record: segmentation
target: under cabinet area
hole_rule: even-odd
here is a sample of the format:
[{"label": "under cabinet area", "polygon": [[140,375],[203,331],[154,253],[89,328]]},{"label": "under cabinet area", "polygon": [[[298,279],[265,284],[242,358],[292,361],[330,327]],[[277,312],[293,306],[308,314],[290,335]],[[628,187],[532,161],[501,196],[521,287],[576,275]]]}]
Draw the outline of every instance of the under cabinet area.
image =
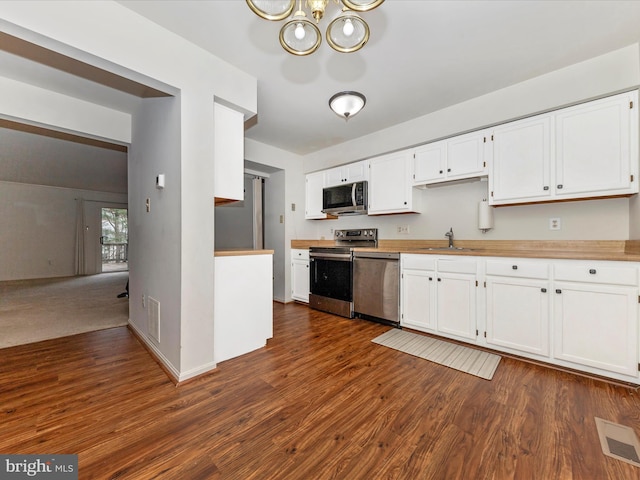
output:
[{"label": "under cabinet area", "polygon": [[309,269],[309,251],[305,249],[291,249],[291,295],[292,299],[302,302],[309,303],[310,280]]}]

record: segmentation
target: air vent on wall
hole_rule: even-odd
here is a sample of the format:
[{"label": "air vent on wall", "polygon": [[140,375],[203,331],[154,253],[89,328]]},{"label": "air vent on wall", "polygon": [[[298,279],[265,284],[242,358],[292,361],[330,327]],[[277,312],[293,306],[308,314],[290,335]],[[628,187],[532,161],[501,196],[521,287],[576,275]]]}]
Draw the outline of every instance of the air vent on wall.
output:
[{"label": "air vent on wall", "polygon": [[160,343],[160,306],[159,301],[151,297],[148,297],[148,335],[154,340],[158,343]]}]

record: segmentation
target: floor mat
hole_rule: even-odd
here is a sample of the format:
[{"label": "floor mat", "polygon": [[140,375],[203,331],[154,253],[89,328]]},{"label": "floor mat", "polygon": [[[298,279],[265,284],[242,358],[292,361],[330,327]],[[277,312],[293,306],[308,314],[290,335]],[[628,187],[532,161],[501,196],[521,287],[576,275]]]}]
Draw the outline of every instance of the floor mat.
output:
[{"label": "floor mat", "polygon": [[487,380],[491,380],[499,364],[501,357],[490,353],[430,337],[409,332],[394,328],[373,339],[372,342],[449,367]]}]

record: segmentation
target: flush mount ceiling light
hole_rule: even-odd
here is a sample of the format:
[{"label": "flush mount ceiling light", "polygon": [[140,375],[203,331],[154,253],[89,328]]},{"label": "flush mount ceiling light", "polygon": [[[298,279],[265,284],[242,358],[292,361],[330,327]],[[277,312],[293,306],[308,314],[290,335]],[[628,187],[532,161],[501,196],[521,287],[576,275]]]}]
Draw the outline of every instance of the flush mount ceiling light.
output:
[{"label": "flush mount ceiling light", "polygon": [[329,105],[332,111],[333,111],[339,116],[347,120],[361,111],[366,103],[366,98],[362,93],[351,91],[343,91],[332,96],[329,101]]},{"label": "flush mount ceiling light", "polygon": [[[355,52],[363,47],[369,39],[370,34],[369,25],[355,12],[365,12],[373,9],[382,4],[384,0],[339,0],[304,0],[304,4],[310,11],[315,23],[308,19],[303,9],[303,0],[298,0],[298,8],[280,30],[279,39],[282,46],[289,53],[300,56],[308,55],[316,51],[322,42],[322,35],[317,25],[323,17],[328,3],[342,4],[342,10],[329,24],[326,31],[327,43],[338,52],[346,53]],[[293,12],[295,5],[295,0],[246,0],[251,10],[263,19],[275,21],[283,20]]]}]

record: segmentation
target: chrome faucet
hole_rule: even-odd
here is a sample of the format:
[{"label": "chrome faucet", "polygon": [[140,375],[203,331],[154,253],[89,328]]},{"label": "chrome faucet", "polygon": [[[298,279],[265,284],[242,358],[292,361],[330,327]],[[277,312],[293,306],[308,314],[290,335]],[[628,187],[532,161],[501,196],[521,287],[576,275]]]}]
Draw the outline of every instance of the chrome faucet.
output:
[{"label": "chrome faucet", "polygon": [[452,228],[452,226],[449,231],[445,233],[445,236],[448,237],[449,243],[448,248],[453,249],[454,247],[453,242],[454,234]]}]

